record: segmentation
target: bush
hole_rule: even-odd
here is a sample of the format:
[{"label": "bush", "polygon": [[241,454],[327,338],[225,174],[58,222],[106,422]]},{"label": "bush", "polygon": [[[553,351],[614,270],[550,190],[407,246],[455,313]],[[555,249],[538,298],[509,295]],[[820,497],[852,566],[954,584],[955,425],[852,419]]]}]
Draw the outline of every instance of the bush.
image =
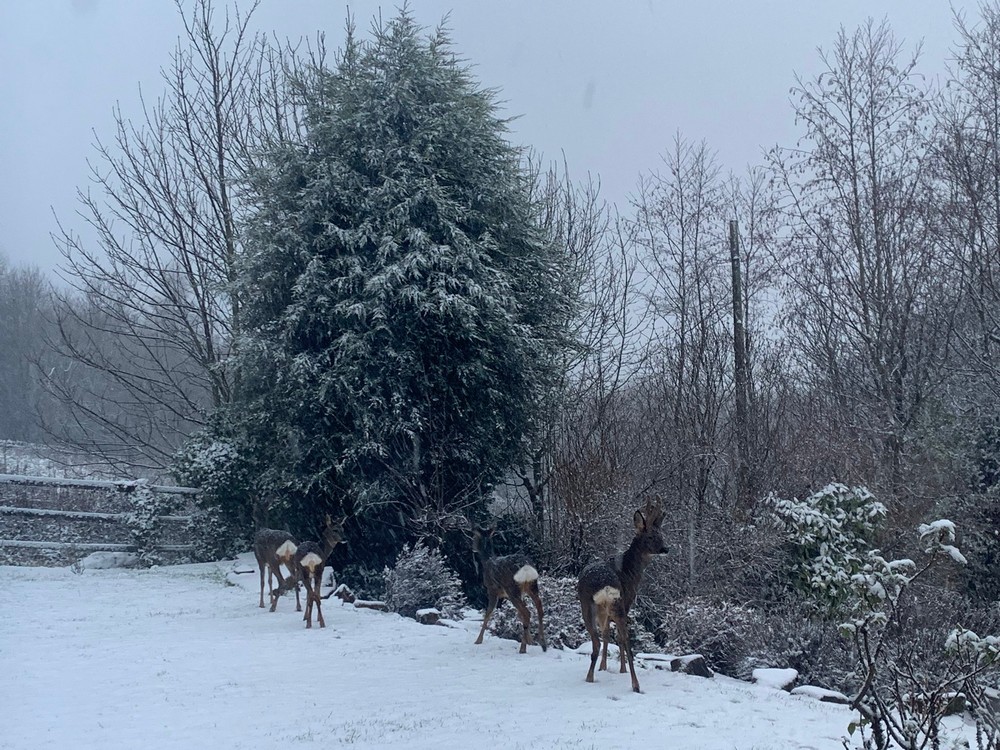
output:
[{"label": "bush", "polygon": [[[549,645],[555,648],[575,650],[590,640],[583,622],[581,607],[577,592],[577,579],[572,577],[551,577],[543,575],[539,579],[539,588],[543,606],[545,629]],[[490,630],[498,637],[517,641],[521,640],[521,624],[515,608],[510,603],[504,604],[502,599],[491,620]],[[643,626],[640,608],[634,605],[629,615],[629,630],[634,652],[648,652],[658,650],[654,636]],[[526,598],[526,605],[532,614],[532,633],[534,637],[534,605]]]},{"label": "bush", "polygon": [[789,548],[792,579],[797,590],[810,597],[820,611],[831,613],[843,606],[851,588],[851,577],[864,566],[878,523],[886,516],[886,508],[863,487],[849,488],[841,484],[833,483],[802,500],[785,500],[770,495],[769,502],[779,523],[789,535]]},{"label": "bush", "polygon": [[437,608],[446,618],[459,619],[466,602],[459,578],[446,564],[439,551],[426,547],[421,541],[412,546],[404,545],[392,569],[387,567],[383,573],[385,587],[386,603],[391,610],[407,617],[415,617],[418,610],[426,608]]},{"label": "bush", "polygon": [[663,622],[657,633],[658,639],[666,651],[677,654],[700,653],[713,669],[736,678],[748,679],[754,666],[759,666],[752,657],[766,650],[768,639],[767,620],[761,612],[745,605],[702,597],[691,597],[680,601],[667,603],[658,612]]},{"label": "bush", "polygon": [[170,514],[175,509],[175,501],[172,495],[154,493],[141,483],[130,496],[130,509],[123,515],[123,521],[128,531],[131,543],[135,546],[140,564],[146,567],[162,563],[161,556],[157,548],[162,534],[162,525],[161,516]]},{"label": "bush", "polygon": [[248,549],[248,543],[243,530],[232,526],[230,517],[216,507],[206,507],[193,512],[190,520],[187,525],[187,534],[193,546],[192,557],[195,562],[206,562],[235,557]]},{"label": "bush", "polygon": [[[556,578],[542,575],[539,579],[539,589],[543,607],[543,613],[546,633],[549,646],[561,649],[566,648],[575,649],[588,639],[583,623],[580,606],[576,591],[577,579],[568,577]],[[521,624],[514,606],[501,600],[490,622],[490,630],[498,637],[517,641],[521,639]],[[534,605],[526,596],[525,600],[532,617],[532,634],[536,635],[534,628]]]}]

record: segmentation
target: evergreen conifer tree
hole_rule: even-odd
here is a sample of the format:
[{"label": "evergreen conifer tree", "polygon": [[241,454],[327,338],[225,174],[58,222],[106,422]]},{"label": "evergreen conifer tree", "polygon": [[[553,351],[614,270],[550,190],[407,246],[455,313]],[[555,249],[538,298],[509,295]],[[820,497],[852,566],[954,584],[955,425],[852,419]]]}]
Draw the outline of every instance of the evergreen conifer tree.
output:
[{"label": "evergreen conifer tree", "polygon": [[559,325],[570,302],[560,252],[541,232],[520,150],[510,145],[493,91],[481,87],[453,51],[445,30],[426,35],[404,8],[396,18],[373,28],[370,40],[360,41],[351,27],[332,68],[314,66],[296,80],[306,129],[304,140],[276,150],[254,185],[259,207],[247,231],[247,251],[240,274],[242,339],[237,360],[240,392],[232,409],[217,421],[216,433],[228,434],[242,460],[260,464],[253,491],[282,497],[287,516],[315,516],[318,505],[374,518],[392,507],[391,518],[404,526],[417,517],[441,517],[482,503],[501,474],[516,461],[531,425],[537,394],[550,380],[554,352],[563,342]]}]

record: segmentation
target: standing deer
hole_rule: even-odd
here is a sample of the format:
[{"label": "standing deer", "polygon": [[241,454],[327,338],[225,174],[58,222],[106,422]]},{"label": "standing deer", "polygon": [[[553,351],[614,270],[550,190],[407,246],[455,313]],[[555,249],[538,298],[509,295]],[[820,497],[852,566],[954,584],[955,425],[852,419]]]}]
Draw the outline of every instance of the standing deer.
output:
[{"label": "standing deer", "polygon": [[473,548],[475,561],[483,577],[483,583],[488,595],[488,603],[480,632],[475,644],[481,644],[488,623],[500,599],[507,598],[516,609],[522,624],[522,636],[519,653],[526,653],[527,645],[532,643],[530,631],[530,614],[522,598],[526,594],[532,599],[538,616],[538,635],[543,651],[547,650],[543,619],[543,610],[537,582],[539,574],[524,555],[515,554],[498,557],[494,555],[492,540],[494,530],[477,528],[473,535]]},{"label": "standing deer", "polygon": [[[289,571],[288,581],[297,582],[298,575],[293,558],[297,548],[288,532],[271,529],[261,529],[256,534],[254,540],[254,552],[260,572],[260,609],[265,607],[263,596],[265,568],[267,572],[268,590],[272,601],[270,611],[274,613],[277,603],[272,582],[273,577],[277,577],[279,589],[288,585],[281,573],[280,565],[284,564]],[[296,611],[301,611],[301,606],[298,587],[296,582]]]},{"label": "standing deer", "polygon": [[[326,562],[336,545],[343,540],[345,517],[335,521],[328,513],[325,518],[325,526],[322,543],[309,541],[300,543],[294,552],[293,562],[300,580],[305,586],[307,599],[304,616],[307,628],[312,628],[312,610],[315,603],[319,627],[326,628],[321,609],[321,584]],[[297,587],[298,580],[279,587],[271,596],[276,598],[294,585]]]},{"label": "standing deer", "polygon": [[578,590],[584,623],[592,641],[591,660],[586,682],[594,682],[594,672],[597,661],[601,637],[603,637],[603,653],[599,670],[606,671],[611,621],[615,624],[621,664],[620,672],[625,673],[626,657],[631,678],[633,692],[641,692],[634,668],[633,657],[627,623],[627,615],[634,600],[644,571],[653,555],[667,553],[661,534],[662,509],[648,501],[644,507],[634,513],[635,537],[626,551],[606,561],[592,563],[585,568],[579,577]]}]

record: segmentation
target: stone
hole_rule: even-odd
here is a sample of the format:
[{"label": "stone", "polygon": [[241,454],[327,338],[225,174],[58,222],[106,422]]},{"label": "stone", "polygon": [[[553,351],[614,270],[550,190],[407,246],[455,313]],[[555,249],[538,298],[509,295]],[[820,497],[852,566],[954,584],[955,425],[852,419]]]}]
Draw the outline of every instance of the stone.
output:
[{"label": "stone", "polygon": [[680,672],[701,677],[708,678],[714,677],[714,673],[711,669],[702,655],[698,654],[693,654],[675,658],[671,660],[671,671],[676,672]]}]

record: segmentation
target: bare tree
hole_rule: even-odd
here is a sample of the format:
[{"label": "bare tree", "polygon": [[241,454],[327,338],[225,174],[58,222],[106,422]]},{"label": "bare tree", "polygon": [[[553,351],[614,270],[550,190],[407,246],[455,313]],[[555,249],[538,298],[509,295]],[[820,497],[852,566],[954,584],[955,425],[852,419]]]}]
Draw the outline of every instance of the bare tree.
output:
[{"label": "bare tree", "polygon": [[664,173],[652,173],[641,185],[636,202],[635,239],[641,250],[648,281],[647,292],[655,315],[653,356],[644,382],[646,410],[644,421],[655,442],[656,481],[667,491],[663,494],[674,507],[674,517],[687,520],[688,580],[692,586],[698,573],[697,538],[724,503],[734,472],[728,471],[729,435],[727,420],[732,394],[732,315],[723,182],[715,158],[704,143],[694,144],[678,136],[664,159]]},{"label": "bare tree", "polygon": [[1000,80],[996,72],[1000,66],[1000,8],[995,2],[981,5],[979,23],[972,26],[961,13],[956,12],[955,25],[959,38],[947,87],[935,111],[939,137],[935,163],[944,188],[938,216],[940,241],[961,278],[963,302],[960,308],[960,324],[956,326],[956,341],[961,353],[953,363],[961,378],[982,384],[995,400],[1000,397],[1000,369],[997,355],[1000,350]]},{"label": "bare tree", "polygon": [[638,372],[647,347],[645,304],[638,292],[637,276],[638,264],[626,226],[600,196],[600,185],[594,180],[574,184],[565,165],[542,172],[535,163],[533,167],[541,227],[568,257],[566,280],[577,303],[565,325],[571,344],[560,351],[559,378],[548,390],[538,410],[536,428],[522,464],[515,473],[532,511],[537,536],[552,553],[551,565],[579,568],[589,556],[592,527],[612,510],[605,508],[610,494],[631,480],[628,451],[618,434],[626,418],[621,409],[622,395]]},{"label": "bare tree", "polygon": [[0,254],[0,439],[32,441],[39,437],[36,409],[41,407],[42,396],[30,367],[30,363],[42,348],[45,328],[44,315],[50,301],[48,285],[38,268],[11,266]]},{"label": "bare tree", "polygon": [[294,123],[283,91],[281,54],[249,27],[257,2],[245,13],[227,10],[219,16],[210,0],[195,0],[189,10],[177,0],[185,31],[163,77],[166,92],[153,103],[143,98],[142,118],[136,123],[116,109],[116,131],[111,143],[98,139],[92,171],[93,190],[79,191],[83,235],[61,224],[58,240],[65,262],[63,273],[71,291],[60,294],[53,345],[64,361],[46,371],[45,386],[64,403],[68,416],[62,425],[49,425],[53,435],[123,470],[162,471],[186,436],[206,423],[211,410],[230,401],[234,386],[227,362],[239,335],[233,328],[240,302],[231,287],[241,249],[240,218],[247,210],[239,192],[260,153],[287,136]]},{"label": "bare tree", "polygon": [[[940,381],[950,332],[948,272],[934,237],[930,208],[935,196],[929,168],[928,95],[915,71],[919,50],[908,58],[886,23],[869,22],[850,34],[842,29],[831,51],[819,51],[825,70],[813,80],[799,80],[793,91],[797,118],[805,130],[798,147],[773,150],[770,163],[782,194],[790,229],[784,262],[788,299],[788,329],[801,362],[805,384],[814,398],[829,400],[826,412],[827,465],[815,467],[843,477],[854,477],[859,468],[894,496],[917,490],[905,487],[904,463],[910,438],[931,392]],[[844,448],[838,461],[836,446]]]}]

